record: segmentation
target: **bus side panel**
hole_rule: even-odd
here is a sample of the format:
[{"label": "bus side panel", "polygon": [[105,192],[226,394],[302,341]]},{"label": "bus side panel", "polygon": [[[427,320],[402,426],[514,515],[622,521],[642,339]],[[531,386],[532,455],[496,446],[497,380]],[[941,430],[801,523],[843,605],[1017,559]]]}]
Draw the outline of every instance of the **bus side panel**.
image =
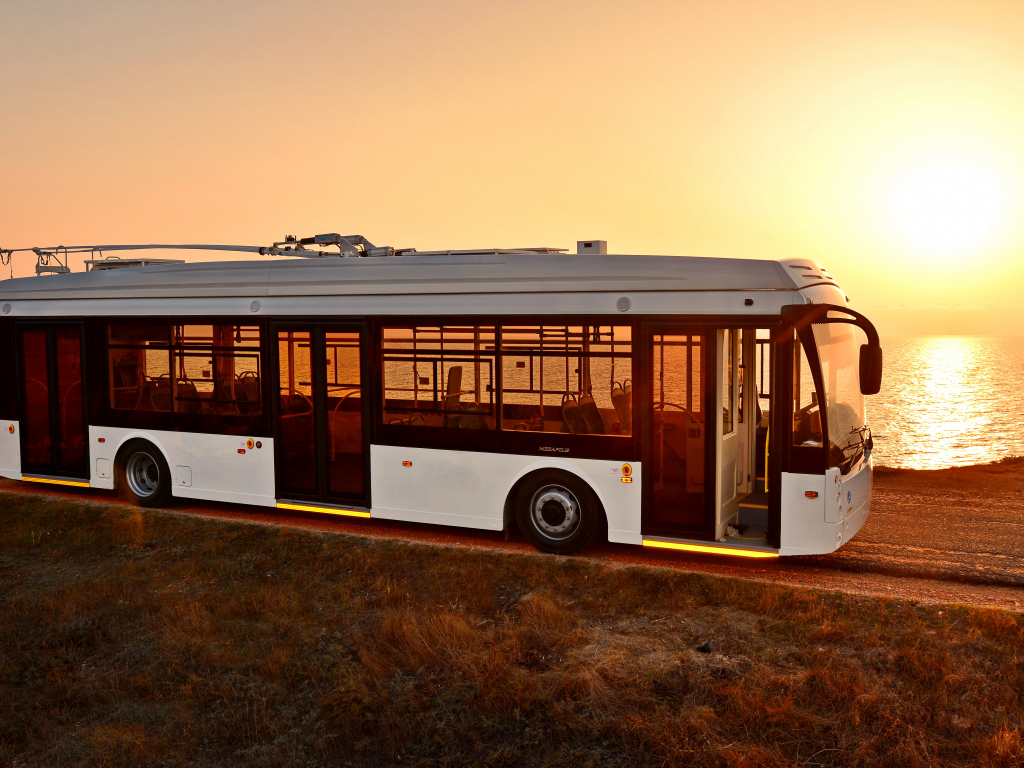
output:
[{"label": "bus side panel", "polygon": [[845,544],[863,527],[869,512],[873,481],[873,467],[870,460],[862,463],[856,471],[852,472],[843,479],[843,489],[845,497],[844,518],[841,523],[836,525],[834,537],[839,539],[841,535],[840,544]]},{"label": "bus side panel", "polygon": [[[799,474],[782,472],[780,485],[781,499],[780,555],[799,555],[827,553],[836,549],[834,542],[830,542],[825,520],[827,497],[826,476],[814,474]],[[809,492],[818,494],[812,498],[806,497]]]},{"label": "bus side panel", "polygon": [[0,477],[21,480],[21,462],[20,425],[18,421],[8,420],[1,420],[0,425],[0,469]]},{"label": "bus side panel", "polygon": [[[94,487],[113,488],[113,469],[117,451],[128,439],[139,438],[147,440],[161,450],[172,474],[172,494],[178,497],[276,507],[274,472],[274,448],[272,438],[252,436],[253,448],[246,445],[249,437],[91,426],[90,433],[92,463],[90,484]],[[258,440],[260,448],[254,446]]]},{"label": "bus side panel", "polygon": [[543,469],[558,469],[575,474],[590,485],[606,511],[611,541],[640,544],[640,508],[641,466],[632,463],[632,483],[621,482],[621,461],[550,459],[544,457],[371,445],[373,517],[492,530],[502,530],[505,499],[516,482],[528,473]]}]

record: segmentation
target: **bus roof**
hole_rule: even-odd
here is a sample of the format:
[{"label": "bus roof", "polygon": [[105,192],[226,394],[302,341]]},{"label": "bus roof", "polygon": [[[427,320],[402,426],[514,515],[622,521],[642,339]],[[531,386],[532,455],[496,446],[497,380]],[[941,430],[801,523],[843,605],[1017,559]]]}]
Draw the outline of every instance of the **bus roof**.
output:
[{"label": "bus roof", "polygon": [[[243,311],[276,314],[397,314],[423,312],[434,314],[513,313],[531,314],[624,313],[619,297],[629,297],[634,312],[776,314],[781,306],[814,302],[846,303],[838,284],[818,263],[804,259],[774,260],[640,255],[588,255],[524,252],[481,251],[466,253],[444,252],[383,257],[292,259],[174,263],[0,280],[0,300],[7,314],[23,315],[70,314],[232,314]],[[753,307],[743,301],[753,297]]]}]

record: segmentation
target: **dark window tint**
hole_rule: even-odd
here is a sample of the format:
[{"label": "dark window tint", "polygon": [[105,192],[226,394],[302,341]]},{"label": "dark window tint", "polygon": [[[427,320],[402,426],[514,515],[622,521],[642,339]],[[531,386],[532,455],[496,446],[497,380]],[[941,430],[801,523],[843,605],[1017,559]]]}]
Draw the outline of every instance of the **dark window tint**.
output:
[{"label": "dark window tint", "polygon": [[17,367],[15,363],[15,350],[13,340],[13,327],[12,323],[0,320],[0,419],[7,420],[17,420],[16,393],[19,389],[16,385],[15,374]]},{"label": "dark window tint", "polygon": [[24,460],[27,465],[48,465],[52,463],[52,449],[50,423],[49,370],[47,356],[47,332],[43,330],[31,330],[21,332],[22,367],[23,373],[23,395],[25,406],[25,423],[22,428],[25,437]]},{"label": "dark window tint", "polygon": [[62,470],[83,471],[87,470],[86,451],[86,435],[84,413],[81,344],[81,332],[79,328],[59,328],[54,331],[56,352],[57,394],[60,463]]},{"label": "dark window tint", "polygon": [[317,493],[316,465],[315,403],[311,331],[280,331],[278,335],[279,456],[279,484],[283,489],[308,494]]},{"label": "dark window tint", "polygon": [[328,444],[327,461],[328,490],[330,494],[357,496],[364,492],[363,441],[363,406],[359,332],[327,332],[325,336],[326,364],[326,407]]}]

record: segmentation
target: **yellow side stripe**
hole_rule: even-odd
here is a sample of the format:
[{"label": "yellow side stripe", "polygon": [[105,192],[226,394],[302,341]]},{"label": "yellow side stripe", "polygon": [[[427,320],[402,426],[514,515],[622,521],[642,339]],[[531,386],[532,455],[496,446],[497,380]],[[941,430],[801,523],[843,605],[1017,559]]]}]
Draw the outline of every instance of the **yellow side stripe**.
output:
[{"label": "yellow side stripe", "polygon": [[738,506],[746,508],[759,509],[763,509],[767,510],[769,507],[766,505],[755,504],[740,502]]},{"label": "yellow side stripe", "polygon": [[672,542],[644,539],[642,543],[645,547],[661,548],[712,554],[718,554],[754,558],[778,558],[778,553],[751,550]]},{"label": "yellow side stripe", "polygon": [[349,510],[314,506],[308,505],[292,504],[277,502],[276,507],[282,509],[339,515],[363,518],[370,518],[371,514],[365,511]]},{"label": "yellow side stripe", "polygon": [[22,480],[26,481],[50,484],[62,485],[76,487],[89,488],[90,486],[89,482],[85,481],[78,481],[57,479],[45,478],[23,475]]}]

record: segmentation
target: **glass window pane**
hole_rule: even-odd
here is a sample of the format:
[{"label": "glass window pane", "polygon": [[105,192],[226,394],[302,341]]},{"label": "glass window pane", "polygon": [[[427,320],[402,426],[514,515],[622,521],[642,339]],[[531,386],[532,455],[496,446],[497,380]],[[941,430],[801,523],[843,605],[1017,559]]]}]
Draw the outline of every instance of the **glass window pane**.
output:
[{"label": "glass window pane", "polygon": [[22,426],[25,436],[25,446],[24,459],[27,464],[48,465],[52,463],[51,444],[49,383],[47,353],[47,335],[45,330],[22,331],[21,338],[21,345],[24,394],[26,409],[26,423]]},{"label": "glass window pane", "polygon": [[632,430],[632,357],[631,328],[627,326],[503,326],[502,331],[502,428],[510,430],[601,435],[630,435]]},{"label": "glass window pane", "polygon": [[867,340],[860,329],[850,323],[826,323],[812,326],[821,366],[828,429],[830,465],[840,467],[846,472],[863,452],[864,444],[865,407],[859,381],[859,348]]},{"label": "glass window pane", "polygon": [[344,495],[362,495],[364,488],[363,426],[363,407],[360,353],[360,334],[356,332],[327,332],[325,336],[327,395],[326,408],[328,445],[327,466],[329,493]]},{"label": "glass window pane", "polygon": [[171,411],[170,349],[168,343],[170,330],[168,326],[143,322],[136,324],[113,324],[108,326],[108,374],[111,408],[124,410]]},{"label": "glass window pane", "polygon": [[651,521],[656,524],[680,528],[696,528],[704,524],[705,513],[705,462],[706,440],[705,415],[702,408],[694,408],[705,402],[706,386],[705,349],[700,336],[665,334],[654,334],[652,341],[652,394],[650,418],[651,440],[650,465],[644,470],[651,483]]},{"label": "glass window pane", "polygon": [[723,348],[722,353],[723,365],[721,375],[723,418],[723,434],[731,434],[734,430],[733,409],[735,398],[734,382],[735,358],[735,332],[726,328],[723,332]]},{"label": "glass window pane", "polygon": [[280,331],[278,335],[279,378],[278,383],[279,408],[280,482],[283,488],[304,493],[315,493],[317,489],[314,408],[314,392],[311,337],[310,331]]},{"label": "glass window pane", "polygon": [[118,344],[136,345],[150,343],[168,345],[170,338],[170,330],[168,325],[143,321],[126,324],[108,324],[108,342],[113,345]]},{"label": "glass window pane", "polygon": [[86,432],[84,418],[82,379],[81,336],[79,328],[57,328],[55,333],[58,400],[60,464],[63,469],[74,471],[83,471],[87,470],[86,449]]},{"label": "glass window pane", "polygon": [[820,446],[822,439],[822,426],[817,394],[815,390],[812,373],[798,335],[793,332],[793,444],[804,446]]},{"label": "glass window pane", "polygon": [[495,349],[495,330],[493,326],[419,326],[383,328],[383,369],[384,423],[394,425],[466,429],[494,429]]}]

